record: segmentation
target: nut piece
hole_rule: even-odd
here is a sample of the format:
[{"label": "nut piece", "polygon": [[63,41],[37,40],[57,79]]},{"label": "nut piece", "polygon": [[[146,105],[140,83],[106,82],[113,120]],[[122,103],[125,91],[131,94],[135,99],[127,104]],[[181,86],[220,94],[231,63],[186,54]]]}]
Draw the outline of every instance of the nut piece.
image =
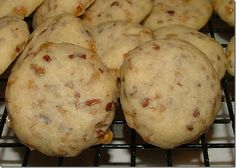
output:
[{"label": "nut piece", "polygon": [[100,138],[100,143],[103,144],[108,144],[112,141],[113,137],[113,134],[110,130],[101,137]]},{"label": "nut piece", "polygon": [[92,100],[88,100],[84,103],[88,106],[93,106],[93,105],[101,103],[102,102],[98,99],[90,99]]}]

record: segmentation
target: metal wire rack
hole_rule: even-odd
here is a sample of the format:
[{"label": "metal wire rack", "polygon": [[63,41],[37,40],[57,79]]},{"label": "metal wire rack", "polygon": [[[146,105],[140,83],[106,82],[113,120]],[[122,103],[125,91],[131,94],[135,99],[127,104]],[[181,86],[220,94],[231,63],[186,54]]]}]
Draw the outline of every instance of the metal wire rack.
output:
[{"label": "metal wire rack", "polygon": [[[234,138],[235,126],[235,117],[232,102],[235,102],[234,91],[234,77],[233,77],[226,73],[225,77],[222,79],[221,83],[223,94],[221,102],[226,104],[225,113],[227,115],[217,117],[213,125],[224,125],[230,128],[233,133],[230,141],[214,143],[210,143],[209,133],[202,135],[198,140],[188,144],[183,145],[171,150],[164,150],[146,143],[136,134],[135,130],[128,128],[124,119],[121,108],[117,109],[117,114],[112,125],[112,130],[120,126],[124,129],[121,131],[126,132],[125,137],[125,141],[122,143],[115,143],[104,145],[100,145],[94,146],[89,149],[91,152],[87,155],[85,151],[84,157],[78,158],[78,162],[72,166],[99,166],[103,165],[114,166],[138,166],[137,159],[140,152],[147,150],[154,150],[152,158],[155,158],[159,164],[151,165],[154,166],[175,166],[175,154],[179,152],[179,150],[184,150],[186,155],[178,156],[187,162],[189,161],[184,159],[189,152],[197,152],[201,154],[202,160],[199,166],[212,166],[212,157],[209,156],[209,150],[214,149],[230,149],[234,150],[235,146]],[[7,148],[17,149],[21,150],[22,157],[19,163],[23,166],[68,166],[71,159],[59,157],[60,158],[43,156],[45,160],[55,160],[52,165],[39,161],[41,164],[31,164],[30,159],[37,159],[38,154],[33,153],[26,147],[17,141],[7,141],[9,137],[4,137],[3,133],[7,126],[6,122],[7,118],[7,110],[4,108],[2,116],[0,112],[0,151]],[[219,19],[219,17],[214,15],[205,27],[201,31],[217,39],[216,34],[220,34],[226,38],[226,42],[222,42],[222,46],[226,48],[229,37],[233,36],[234,32],[233,28],[228,27],[224,22]],[[118,151],[124,150],[128,150],[128,161],[124,163],[124,162],[109,163],[109,160],[104,159],[110,149]],[[5,88],[9,71],[0,76],[0,103],[4,104],[5,100],[4,96]],[[1,152],[0,155],[0,165],[5,162],[1,158]],[[119,136],[115,135],[114,141],[119,140]],[[234,159],[231,165],[234,166]],[[220,152],[222,156],[225,153]],[[87,160],[86,162],[82,161],[83,159]],[[118,155],[117,157],[122,157]]]}]

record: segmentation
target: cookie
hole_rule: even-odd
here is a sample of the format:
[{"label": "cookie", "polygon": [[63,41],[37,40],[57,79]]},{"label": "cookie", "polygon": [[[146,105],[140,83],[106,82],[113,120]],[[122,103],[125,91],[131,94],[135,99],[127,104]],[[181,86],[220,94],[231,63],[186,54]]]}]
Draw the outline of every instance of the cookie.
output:
[{"label": "cookie", "polygon": [[46,0],[36,11],[33,18],[33,27],[35,28],[50,17],[65,13],[71,14],[77,16],[78,16],[82,15],[85,11],[85,9],[89,7],[95,0]]},{"label": "cookie", "polygon": [[207,23],[211,16],[212,12],[213,11],[212,6],[209,0],[158,0],[154,0],[154,7],[151,13],[145,20],[143,23],[144,25],[152,30],[156,30],[164,26],[166,26],[172,24],[181,24],[192,28],[198,30],[200,29]]},{"label": "cookie", "polygon": [[89,50],[72,44],[62,43],[58,44],[54,43],[43,43],[34,54],[34,57],[27,57],[19,67],[12,72],[7,83],[6,96],[8,113],[10,121],[10,125],[21,142],[31,148],[38,150],[46,155],[53,156],[63,156],[68,157],[75,156],[85,149],[93,145],[103,143],[109,143],[112,138],[112,132],[108,129],[114,117],[115,110],[115,106],[117,99],[116,79],[107,70],[97,55],[93,52]]},{"label": "cookie", "polygon": [[22,18],[29,16],[44,0],[1,0],[0,3],[0,17],[7,16],[16,16]]},{"label": "cookie", "polygon": [[227,71],[228,71],[230,75],[234,76],[234,56],[235,58],[234,49],[234,44],[235,46],[234,41],[234,36],[231,38],[226,50],[227,64]]},{"label": "cookie", "polygon": [[153,4],[152,0],[100,0],[96,0],[91,6],[85,13],[83,16],[84,23],[85,22],[89,27],[93,27],[101,23],[108,21],[120,20],[132,22],[139,23],[151,12]]},{"label": "cookie", "polygon": [[31,35],[31,38],[25,49],[18,59],[17,64],[21,62],[21,60],[35,52],[34,50],[38,48],[41,44],[48,41],[49,42],[59,43],[64,42],[74,44],[89,49],[94,50],[94,41],[91,35],[88,30],[83,24],[80,19],[75,16],[68,14],[63,14],[56,16],[49,19],[41,25],[36,28]]},{"label": "cookie", "polygon": [[136,23],[131,23],[127,21],[109,21],[104,23],[103,23],[96,26],[92,29],[91,28],[91,33],[93,36],[95,41],[96,49],[97,52],[100,57],[105,65],[111,70],[118,77],[120,76],[120,68],[123,63],[124,58],[126,53],[128,53],[128,51],[133,49],[143,42],[149,41],[153,39],[153,35],[152,32],[148,29]]},{"label": "cookie", "polygon": [[9,66],[21,52],[24,48],[28,40],[29,36],[29,31],[26,23],[20,19],[19,18],[7,16],[8,17],[4,17],[0,18],[0,74],[2,74]]},{"label": "cookie", "polygon": [[200,32],[182,25],[169,25],[154,31],[154,35],[156,39],[167,38],[184,40],[189,42],[206,54],[206,55],[212,64],[218,75],[219,79],[223,79],[226,69],[226,59],[225,52],[221,44],[212,38]]},{"label": "cookie", "polygon": [[218,14],[221,19],[231,26],[234,26],[234,1],[232,0],[212,0],[213,7],[215,12]]},{"label": "cookie", "polygon": [[147,42],[132,50],[128,54],[121,69],[121,93],[120,100],[128,126],[136,130],[139,135],[148,143],[158,146],[165,149],[169,149],[190,142],[194,140],[204,133],[210,126],[213,122],[219,110],[221,102],[221,93],[220,82],[214,69],[204,53],[189,43],[178,39],[164,39],[160,40],[155,40]]}]

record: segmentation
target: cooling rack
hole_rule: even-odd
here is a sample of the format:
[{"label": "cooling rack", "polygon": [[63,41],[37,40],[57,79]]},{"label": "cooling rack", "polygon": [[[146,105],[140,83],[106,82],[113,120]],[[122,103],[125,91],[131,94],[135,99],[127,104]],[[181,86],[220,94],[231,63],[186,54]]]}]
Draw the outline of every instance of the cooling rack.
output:
[{"label": "cooling rack", "polygon": [[[114,133],[114,140],[111,144],[94,146],[86,150],[80,155],[74,158],[50,157],[45,156],[39,152],[31,151],[19,142],[7,125],[7,111],[4,105],[5,103],[5,99],[4,95],[6,84],[11,67],[7,72],[0,76],[0,159],[0,166],[6,165],[15,166],[85,166],[153,166],[208,166],[235,166],[234,154],[235,142],[234,143],[235,135],[235,127],[234,104],[235,99],[234,92],[235,86],[234,78],[227,73],[221,81],[222,93],[222,108],[213,125],[206,134],[202,135],[199,139],[191,143],[183,145],[171,150],[164,150],[146,143],[136,134],[135,130],[128,128],[123,116],[121,107],[118,108],[116,115],[111,127]],[[214,38],[221,43],[225,49],[230,39],[234,34],[234,29],[228,26],[217,16],[213,15],[208,23],[201,31]],[[31,19],[27,17],[26,21],[29,23]],[[220,136],[215,136],[215,134]]]}]

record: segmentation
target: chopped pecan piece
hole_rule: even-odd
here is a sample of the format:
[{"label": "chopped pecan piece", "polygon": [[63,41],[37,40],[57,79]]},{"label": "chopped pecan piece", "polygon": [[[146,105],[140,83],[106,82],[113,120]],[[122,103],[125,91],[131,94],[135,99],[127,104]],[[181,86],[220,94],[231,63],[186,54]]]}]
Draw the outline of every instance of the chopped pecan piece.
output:
[{"label": "chopped pecan piece", "polygon": [[34,72],[35,74],[40,76],[41,75],[45,74],[45,72],[46,72],[44,68],[41,67],[36,64],[31,64],[30,67]]},{"label": "chopped pecan piece", "polygon": [[175,14],[175,11],[169,10],[171,11],[167,11],[168,14],[172,16],[176,15]]},{"label": "chopped pecan piece", "polygon": [[190,131],[191,131],[195,128],[192,127],[194,126],[190,124],[188,125],[186,125],[186,129]]},{"label": "chopped pecan piece", "polygon": [[150,99],[148,98],[144,98],[146,99],[143,99],[141,103],[142,107],[144,107],[144,108],[148,106],[149,104]]},{"label": "chopped pecan piece", "polygon": [[106,107],[106,111],[111,111],[113,106],[113,103],[111,102],[107,104]]},{"label": "chopped pecan piece", "polygon": [[88,106],[93,106],[93,105],[101,103],[102,102],[98,99],[90,99],[92,100],[88,100],[84,103]]},{"label": "chopped pecan piece", "polygon": [[49,55],[45,55],[44,57],[43,55],[43,59],[48,62],[51,62],[52,60],[50,56]]},{"label": "chopped pecan piece", "polygon": [[78,54],[76,55],[72,54],[68,56],[70,59],[78,58],[85,59],[86,59],[86,55],[84,54]]}]

